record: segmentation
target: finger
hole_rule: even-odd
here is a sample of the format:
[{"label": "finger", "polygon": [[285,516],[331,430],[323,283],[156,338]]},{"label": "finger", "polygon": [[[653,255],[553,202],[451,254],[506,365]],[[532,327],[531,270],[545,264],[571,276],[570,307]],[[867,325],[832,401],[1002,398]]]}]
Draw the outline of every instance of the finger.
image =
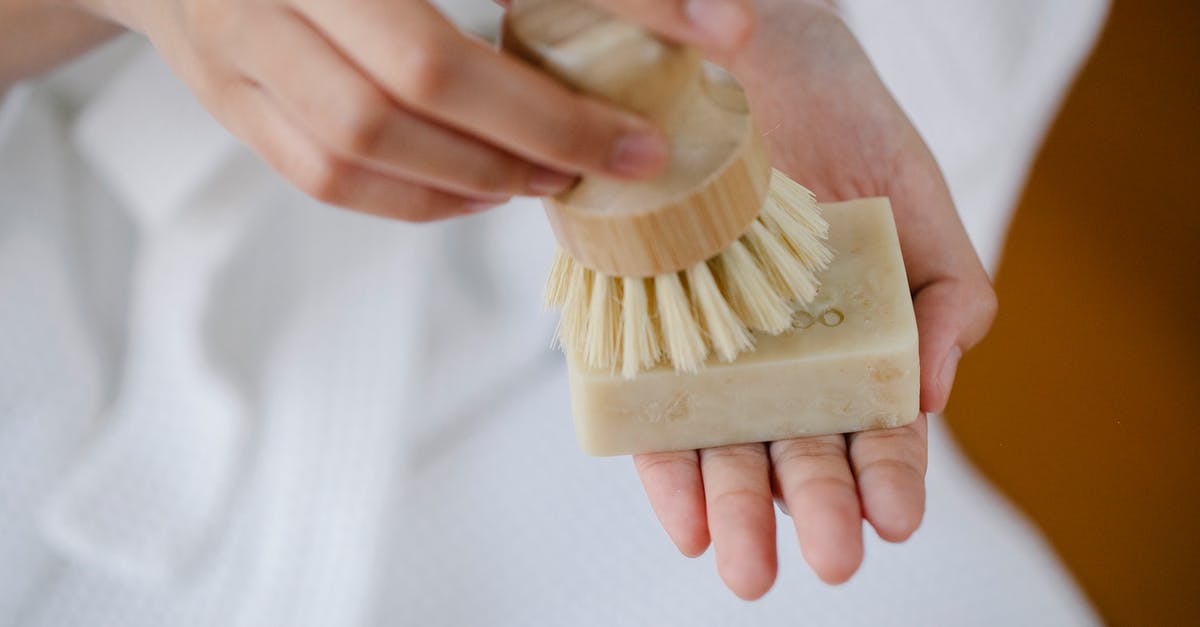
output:
[{"label": "finger", "polygon": [[913,297],[920,341],[921,385],[921,411],[935,413],[943,411],[949,399],[960,357],[983,338],[995,317],[996,296],[985,276],[939,281],[923,287]]},{"label": "finger", "polygon": [[914,533],[921,523],[925,507],[925,474],[927,462],[927,422],[923,413],[914,423],[898,428],[867,431],[851,434],[848,439],[851,464],[856,478],[864,515],[882,539],[892,542],[904,541]]},{"label": "finger", "polygon": [[996,298],[989,279],[962,225],[948,190],[932,157],[922,145],[918,150],[922,157],[908,160],[896,179],[904,183],[896,189],[893,198],[902,250],[912,291],[920,341],[921,391],[921,411],[936,413],[946,408],[960,357],[985,336],[995,316]]},{"label": "finger", "polygon": [[857,569],[863,558],[862,518],[855,482],[846,458],[846,445],[844,436],[834,435],[777,441],[770,444],[770,457],[781,497],[790,512],[803,556],[818,577],[827,583],[835,584],[847,581]]},{"label": "finger", "polygon": [[741,599],[754,600],[765,594],[774,582],[777,568],[777,557],[775,547],[775,518],[769,480],[769,462],[763,444],[744,444],[701,450],[699,454],[706,502],[708,527],[711,535],[719,574],[727,586]]},{"label": "finger", "polygon": [[411,109],[544,166],[570,172],[596,172],[626,179],[653,175],[665,164],[667,147],[662,134],[641,118],[574,93],[528,65],[457,31],[441,14],[423,2],[387,2],[379,0],[352,0],[336,3],[313,0],[298,0],[306,16],[321,28],[338,47],[388,93]]},{"label": "finger", "polygon": [[688,557],[697,557],[704,552],[710,541],[706,518],[704,490],[701,475],[698,455],[696,451],[654,453],[634,456],[634,463],[652,508],[664,529],[681,553]]},{"label": "finger", "polygon": [[754,15],[750,3],[743,0],[667,0],[652,2],[641,0],[588,0],[599,7],[641,24],[671,40],[694,45],[703,49],[724,53],[734,52],[749,39],[754,23]]},{"label": "finger", "polygon": [[[370,168],[391,173],[453,193],[503,195],[548,195],[563,191],[573,183],[573,177],[537,166],[399,108],[299,16],[289,11],[277,11],[272,20],[272,39],[256,38],[247,43],[248,48],[242,56],[245,71],[268,91],[295,123],[336,154]],[[296,58],[305,59],[304,71],[296,71]]]},{"label": "finger", "polygon": [[289,122],[266,93],[251,83],[244,83],[227,90],[225,99],[217,110],[230,130],[241,137],[278,172],[303,191],[321,201],[375,215],[415,222],[423,222],[476,212],[495,205],[504,199],[473,199],[441,192],[367,170],[340,160],[323,150],[310,138]]}]

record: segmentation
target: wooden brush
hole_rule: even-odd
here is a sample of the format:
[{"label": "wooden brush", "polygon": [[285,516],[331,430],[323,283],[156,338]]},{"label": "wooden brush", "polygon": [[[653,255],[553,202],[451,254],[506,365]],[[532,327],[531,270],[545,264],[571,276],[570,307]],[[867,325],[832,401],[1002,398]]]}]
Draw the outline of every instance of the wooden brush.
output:
[{"label": "wooden brush", "polygon": [[694,50],[657,38],[639,26],[619,20],[581,0],[515,0],[504,21],[503,46],[571,87],[636,112],[659,124],[669,139],[670,157],[661,175],[640,183],[588,175],[570,190],[544,202],[559,248],[547,288],[547,304],[562,311],[558,340],[564,349],[580,355],[588,367],[620,372],[629,378],[666,360],[682,372],[697,372],[711,353],[728,362],[753,346],[753,332],[775,335],[791,328],[793,308],[810,303],[818,288],[817,274],[833,259],[826,242],[828,228],[811,192],[770,167],[760,133],[750,116],[743,92],[728,76],[704,64]]}]

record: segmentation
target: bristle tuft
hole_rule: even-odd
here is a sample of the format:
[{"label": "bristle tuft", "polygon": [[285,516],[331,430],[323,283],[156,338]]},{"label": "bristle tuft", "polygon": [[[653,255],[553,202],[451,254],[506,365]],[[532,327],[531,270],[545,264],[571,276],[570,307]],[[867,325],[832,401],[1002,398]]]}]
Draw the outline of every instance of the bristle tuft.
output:
[{"label": "bristle tuft", "polygon": [[651,312],[650,301],[646,291],[645,278],[625,277],[622,284],[623,297],[621,305],[622,327],[621,373],[626,379],[632,378],[642,369],[648,369],[657,364],[661,357],[659,342]]},{"label": "bristle tuft", "polygon": [[826,269],[833,259],[833,252],[826,242],[829,227],[812,192],[775,170],[773,174],[766,202],[759,220],[771,231],[782,237],[796,256],[810,272],[816,274]]},{"label": "bristle tuft", "polygon": [[739,239],[734,242],[718,258],[718,281],[727,288],[730,304],[739,317],[750,329],[776,335],[791,325],[791,309],[786,299],[773,288],[768,277],[763,271],[758,261]]},{"label": "bristle tuft", "polygon": [[543,299],[546,309],[562,309],[567,301],[567,295],[571,285],[571,278],[574,261],[559,247],[556,251],[550,273],[546,284]]},{"label": "bristle tuft", "polygon": [[556,342],[565,350],[570,352],[579,350],[579,344],[587,331],[593,272],[564,254],[566,268],[563,270],[569,277],[565,291],[559,324],[556,334]]},{"label": "bristle tuft", "polygon": [[721,292],[706,262],[701,262],[685,270],[691,297],[696,310],[700,313],[705,331],[714,350],[721,359],[727,362],[733,361],[740,352],[747,350],[753,346],[753,338],[746,327],[734,312],[725,297]]},{"label": "bristle tuft", "polygon": [[799,258],[783,240],[772,233],[759,221],[755,221],[742,239],[759,261],[764,272],[777,292],[790,302],[809,303],[815,296],[818,284],[816,276],[803,264]]},{"label": "bristle tuft", "polygon": [[596,272],[593,277],[587,328],[584,336],[583,359],[591,368],[614,370],[619,358],[620,308],[619,280],[604,274]]},{"label": "bristle tuft", "polygon": [[701,367],[706,356],[707,350],[701,330],[691,310],[690,301],[677,273],[657,275],[654,279],[656,305],[666,352],[677,371],[696,373]]}]

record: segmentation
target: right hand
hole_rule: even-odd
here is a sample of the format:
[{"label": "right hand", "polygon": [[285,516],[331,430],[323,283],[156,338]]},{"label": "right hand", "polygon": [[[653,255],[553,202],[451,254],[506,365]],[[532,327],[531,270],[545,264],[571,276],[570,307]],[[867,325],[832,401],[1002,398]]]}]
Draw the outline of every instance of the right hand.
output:
[{"label": "right hand", "polygon": [[[550,195],[568,188],[580,172],[636,179],[654,174],[665,162],[667,146],[660,132],[638,117],[574,93],[521,62],[463,34],[423,0],[77,0],[83,8],[145,34],[200,101],[222,123],[301,190],[322,201],[373,214],[413,221],[425,221],[474,212],[503,202],[513,195]],[[747,33],[718,38],[688,23],[686,11],[669,3],[651,3],[654,7],[637,9],[653,27],[713,48],[740,43]],[[620,12],[632,0],[596,0]],[[749,11],[740,28],[749,30]]]}]

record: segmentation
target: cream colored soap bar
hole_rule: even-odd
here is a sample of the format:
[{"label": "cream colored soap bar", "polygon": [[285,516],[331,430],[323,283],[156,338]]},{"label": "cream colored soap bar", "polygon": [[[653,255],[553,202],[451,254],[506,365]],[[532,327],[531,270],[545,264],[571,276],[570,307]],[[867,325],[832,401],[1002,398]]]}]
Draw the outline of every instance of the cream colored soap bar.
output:
[{"label": "cream colored soap bar", "polygon": [[793,330],[776,337],[757,336],[756,349],[727,364],[712,358],[699,374],[680,374],[664,367],[642,373],[632,381],[612,372],[588,370],[576,359],[569,360],[570,382],[576,433],[582,449],[590,455],[617,455],[656,451],[679,450],[898,426],[914,421],[918,413],[919,374],[917,332],[911,300],[889,201],[879,198],[823,205],[836,258],[822,277],[822,286],[814,303],[794,316]]}]

